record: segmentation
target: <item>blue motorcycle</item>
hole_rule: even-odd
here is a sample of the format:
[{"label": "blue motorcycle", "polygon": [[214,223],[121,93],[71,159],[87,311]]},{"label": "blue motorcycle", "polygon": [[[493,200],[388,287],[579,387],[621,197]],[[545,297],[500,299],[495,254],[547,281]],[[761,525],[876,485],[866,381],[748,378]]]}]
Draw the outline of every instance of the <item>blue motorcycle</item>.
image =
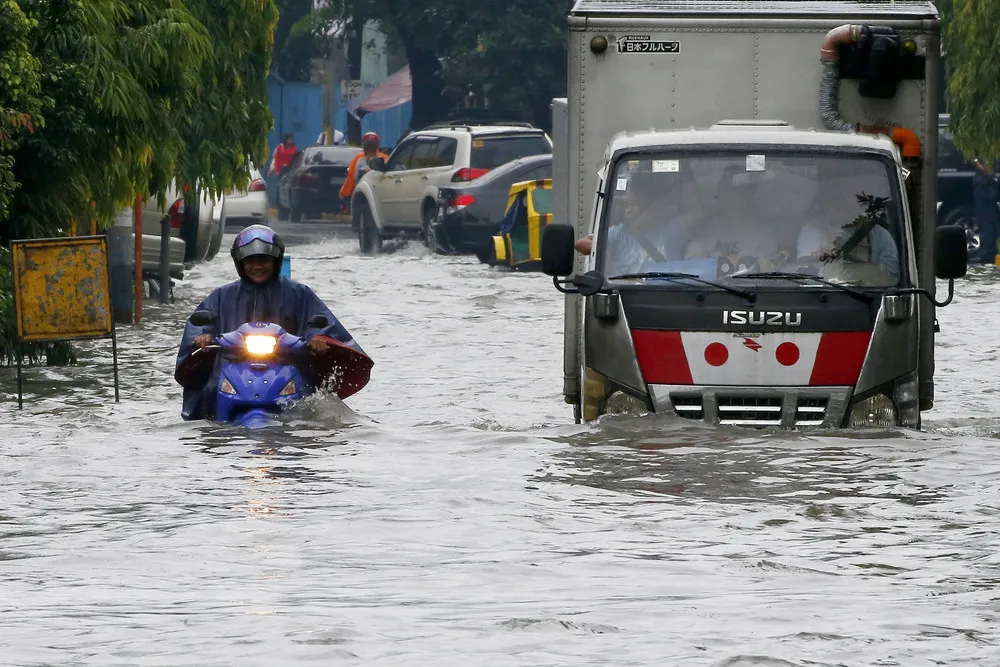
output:
[{"label": "blue motorcycle", "polygon": [[[331,339],[327,339],[330,346],[326,352],[318,355],[313,352],[305,339],[287,332],[278,323],[252,322],[216,337],[213,343],[192,353],[188,364],[206,369],[215,365],[215,355],[221,354],[223,359],[216,395],[215,420],[222,423],[234,423],[250,428],[259,428],[273,422],[277,414],[299,399],[314,393],[315,387],[332,378],[337,386],[330,387],[342,398],[355,393],[367,383],[372,362],[367,356]],[[215,322],[215,316],[209,311],[197,311],[189,318],[192,324],[206,328]],[[307,322],[310,327],[321,329],[328,325],[327,317],[316,315]]]}]

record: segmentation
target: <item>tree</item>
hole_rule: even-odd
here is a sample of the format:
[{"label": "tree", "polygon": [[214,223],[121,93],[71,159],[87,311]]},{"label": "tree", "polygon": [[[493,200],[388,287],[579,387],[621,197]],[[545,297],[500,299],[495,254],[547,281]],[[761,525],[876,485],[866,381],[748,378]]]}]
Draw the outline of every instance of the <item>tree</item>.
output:
[{"label": "tree", "polygon": [[34,24],[22,11],[15,0],[0,0],[0,34],[4,35],[6,49],[0,50],[0,220],[7,219],[18,184],[13,171],[14,159],[10,152],[18,140],[40,122],[39,113],[41,108],[40,91],[40,63],[30,50],[30,39]]},{"label": "tree", "polygon": [[1000,3],[977,0],[947,0],[938,3],[945,22],[943,42],[947,57],[948,74],[947,95],[951,117],[951,126],[956,146],[968,156],[979,154],[987,157],[1000,156],[1000,59],[996,58],[1000,50]]},{"label": "tree", "polygon": [[527,118],[538,126],[549,129],[551,124],[550,106],[552,98],[565,95],[567,88],[568,32],[566,19],[573,0],[511,0],[506,3],[470,3],[462,39],[452,46],[446,69],[446,77],[453,91],[458,92],[471,86],[480,87],[489,99],[495,115],[511,119]]},{"label": "tree", "polygon": [[[137,195],[161,194],[173,180],[188,186],[192,199],[205,190],[217,194],[249,179],[249,161],[264,162],[267,135],[272,125],[266,86],[277,16],[274,0],[0,0],[0,165],[0,245],[14,239],[58,235],[73,222],[95,219],[104,227],[120,210],[133,204]],[[10,294],[0,287],[0,343],[13,337],[6,325]]]},{"label": "tree", "polygon": [[421,127],[444,117],[451,105],[446,94],[441,62],[442,55],[447,54],[461,31],[468,12],[460,3],[447,0],[407,0],[403,3],[392,0],[330,0],[326,7],[303,19],[316,34],[328,34],[335,24],[344,25],[348,34],[367,21],[373,21],[392,39],[402,45],[410,70],[412,85],[412,127]]}]

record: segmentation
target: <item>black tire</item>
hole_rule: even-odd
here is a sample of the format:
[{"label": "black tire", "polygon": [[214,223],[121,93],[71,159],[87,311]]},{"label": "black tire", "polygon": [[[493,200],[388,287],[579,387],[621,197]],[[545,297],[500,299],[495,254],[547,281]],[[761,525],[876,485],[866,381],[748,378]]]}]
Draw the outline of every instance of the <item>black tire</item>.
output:
[{"label": "black tire", "polygon": [[941,225],[956,225],[965,228],[968,244],[968,254],[970,258],[978,257],[982,250],[982,237],[974,207],[966,205],[955,207],[942,216]]},{"label": "black tire", "polygon": [[432,227],[434,217],[435,209],[431,206],[425,203],[422,212],[422,233],[424,245],[432,251],[437,251],[437,246],[435,242]]},{"label": "black tire", "polygon": [[359,242],[360,250],[362,255],[370,256],[379,255],[382,251],[383,239],[367,206],[359,203],[359,215],[360,219],[359,232]]},{"label": "black tire", "polygon": [[292,208],[289,211],[289,217],[291,222],[300,222],[302,218],[302,213],[300,209]]}]

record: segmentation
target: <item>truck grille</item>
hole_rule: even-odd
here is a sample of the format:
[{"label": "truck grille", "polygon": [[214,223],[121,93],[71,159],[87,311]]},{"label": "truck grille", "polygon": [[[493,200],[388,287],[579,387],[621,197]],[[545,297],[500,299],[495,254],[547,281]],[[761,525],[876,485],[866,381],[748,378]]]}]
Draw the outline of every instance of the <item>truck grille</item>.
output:
[{"label": "truck grille", "polygon": [[829,416],[834,425],[839,425],[840,417],[835,410],[833,415],[828,415],[831,397],[822,395],[778,394],[731,393],[722,391],[685,391],[669,392],[670,406],[679,417],[714,422],[726,425],[757,427],[777,426],[798,427],[824,426]]},{"label": "truck grille", "polygon": [[719,423],[730,425],[753,426],[780,426],[782,422],[782,397],[718,396],[718,405]]}]

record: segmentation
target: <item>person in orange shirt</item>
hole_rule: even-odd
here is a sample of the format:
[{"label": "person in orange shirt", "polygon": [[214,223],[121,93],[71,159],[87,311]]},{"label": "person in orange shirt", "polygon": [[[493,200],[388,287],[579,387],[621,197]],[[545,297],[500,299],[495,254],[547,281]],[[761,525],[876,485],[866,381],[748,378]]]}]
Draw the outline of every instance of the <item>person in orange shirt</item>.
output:
[{"label": "person in orange shirt", "polygon": [[387,161],[389,156],[379,150],[380,142],[378,135],[373,132],[368,132],[362,138],[362,152],[355,156],[350,163],[345,181],[340,191],[340,196],[342,200],[348,200],[351,196],[356,186],[358,178],[357,173],[361,160],[365,160],[377,157],[380,157]]}]

